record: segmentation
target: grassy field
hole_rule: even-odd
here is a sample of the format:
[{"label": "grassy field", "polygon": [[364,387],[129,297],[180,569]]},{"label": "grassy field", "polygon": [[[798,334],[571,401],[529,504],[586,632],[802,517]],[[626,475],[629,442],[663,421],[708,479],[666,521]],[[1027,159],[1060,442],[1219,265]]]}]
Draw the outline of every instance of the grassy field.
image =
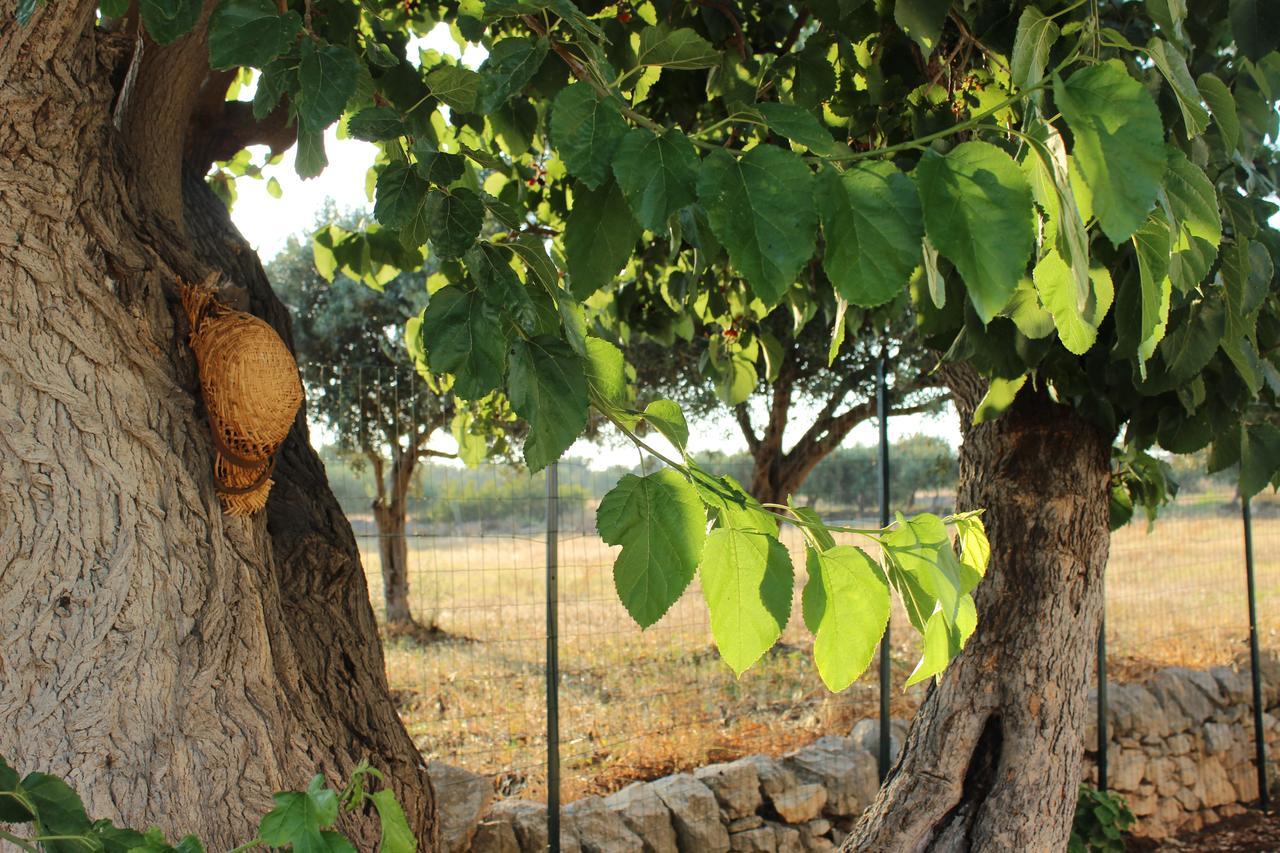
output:
[{"label": "grassy field", "polygon": [[[829,694],[814,674],[799,610],[800,568],[791,623],[778,647],[738,681],[719,660],[711,644],[705,608],[695,586],[656,626],[641,633],[616,601],[611,576],[612,550],[594,536],[573,535],[561,539],[559,579],[563,788],[566,798],[615,790],[628,782],[757,751],[780,752],[825,733],[845,733],[855,720],[874,714],[878,699],[874,669],[842,695]],[[536,798],[544,795],[545,542],[540,535],[422,536],[411,539],[410,569],[414,609],[420,621],[440,626],[445,638],[423,643],[407,637],[387,642],[387,674],[410,732],[426,756],[497,776],[503,792]],[[1185,500],[1148,534],[1145,524],[1134,524],[1114,534],[1107,580],[1109,666],[1114,677],[1135,677],[1158,666],[1227,664],[1248,649],[1242,534],[1237,510]],[[1264,505],[1255,514],[1255,550],[1264,647],[1280,648],[1280,513]],[[916,649],[901,613],[894,613],[892,663],[898,685],[915,664]],[[361,543],[375,609],[382,603],[376,539],[363,537]],[[920,688],[892,696],[896,715],[908,715],[923,694]],[[801,567],[799,535],[785,539]]]}]

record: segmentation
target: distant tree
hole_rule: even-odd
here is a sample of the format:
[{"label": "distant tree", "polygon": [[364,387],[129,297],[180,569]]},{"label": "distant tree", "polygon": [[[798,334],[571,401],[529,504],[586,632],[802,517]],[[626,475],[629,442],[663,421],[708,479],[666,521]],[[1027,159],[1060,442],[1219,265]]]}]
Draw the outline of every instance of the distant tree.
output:
[{"label": "distant tree", "polygon": [[[426,272],[404,272],[379,282],[376,270],[367,272],[364,281],[328,268],[330,281],[317,268],[312,246],[294,237],[266,268],[279,296],[291,311],[296,351],[313,416],[333,432],[335,445],[359,471],[361,460],[368,465],[374,485],[372,509],[378,535],[387,629],[393,633],[416,628],[410,605],[406,529],[408,492],[419,460],[428,456],[454,457],[426,446],[434,433],[449,427],[456,409],[447,381],[416,373],[405,349],[405,324],[427,304]],[[358,217],[347,215],[337,227],[328,227],[318,235],[322,262],[332,255],[323,250],[342,246],[350,228],[361,228]]]}]

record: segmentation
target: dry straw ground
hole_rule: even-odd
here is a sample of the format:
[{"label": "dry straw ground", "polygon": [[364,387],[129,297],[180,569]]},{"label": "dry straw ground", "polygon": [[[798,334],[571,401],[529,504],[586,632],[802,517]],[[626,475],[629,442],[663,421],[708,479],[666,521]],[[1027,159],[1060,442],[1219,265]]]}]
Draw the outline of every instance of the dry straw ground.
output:
[{"label": "dry straw ground", "polygon": [[[566,799],[614,790],[628,782],[757,751],[780,752],[825,733],[846,732],[854,721],[874,714],[879,701],[874,670],[840,696],[827,692],[814,673],[799,612],[800,569],[793,618],[780,646],[737,681],[711,647],[704,606],[695,585],[656,627],[641,633],[615,600],[610,571],[613,551],[595,537],[578,535],[561,539],[559,581],[563,791]],[[492,537],[414,537],[410,565],[415,614],[444,632],[428,640],[396,639],[387,642],[387,672],[409,730],[426,756],[497,776],[502,792],[536,798],[544,795],[545,544],[540,535]],[[1236,660],[1246,651],[1247,621],[1240,513],[1222,498],[1186,499],[1150,532],[1140,522],[1115,533],[1107,577],[1109,667],[1113,678],[1133,677],[1163,665],[1203,666]],[[1263,504],[1255,514],[1255,546],[1263,645],[1280,649],[1280,512]],[[893,622],[894,682],[901,684],[915,662],[915,649],[900,612]],[[361,541],[374,602],[382,597],[375,539]],[[908,716],[923,692],[894,690],[895,716]],[[799,557],[799,537],[792,535],[787,543]]]}]

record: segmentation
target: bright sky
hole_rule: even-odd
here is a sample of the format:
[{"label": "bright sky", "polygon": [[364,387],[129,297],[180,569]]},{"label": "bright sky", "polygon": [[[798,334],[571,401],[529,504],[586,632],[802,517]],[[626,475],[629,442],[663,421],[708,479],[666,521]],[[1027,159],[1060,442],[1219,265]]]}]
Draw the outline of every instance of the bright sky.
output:
[{"label": "bright sky", "polygon": [[[232,219],[265,262],[276,256],[292,234],[307,237],[327,199],[333,199],[340,209],[371,209],[371,202],[365,194],[366,173],[374,162],[376,150],[372,144],[353,139],[339,140],[333,127],[325,135],[329,165],[319,177],[302,181],[294,170],[295,148],[290,148],[277,165],[263,167],[263,180],[244,178],[236,182],[238,197],[232,211]],[[714,450],[733,452],[746,449],[736,423],[728,416],[691,424],[690,452],[696,454]],[[949,411],[940,417],[906,416],[890,420],[890,440],[921,432],[942,437],[959,446],[959,433],[954,414]],[[605,447],[581,441],[570,449],[569,454],[589,459],[598,466],[635,463],[636,449],[620,442],[610,442]],[[459,49],[443,23],[417,43],[419,48],[459,56]],[[872,421],[861,423],[846,440],[846,444],[871,444],[877,440],[876,424]],[[476,68],[487,54],[474,45],[461,55],[463,64]],[[795,435],[802,434],[814,412],[797,409]],[[279,200],[267,193],[267,178],[275,177],[283,191]],[[441,436],[431,445],[448,453],[455,449],[451,437]],[[261,164],[269,153],[263,145],[253,147],[254,161]],[[660,438],[654,438],[657,449],[670,450]],[[240,97],[252,97],[249,90]]]}]

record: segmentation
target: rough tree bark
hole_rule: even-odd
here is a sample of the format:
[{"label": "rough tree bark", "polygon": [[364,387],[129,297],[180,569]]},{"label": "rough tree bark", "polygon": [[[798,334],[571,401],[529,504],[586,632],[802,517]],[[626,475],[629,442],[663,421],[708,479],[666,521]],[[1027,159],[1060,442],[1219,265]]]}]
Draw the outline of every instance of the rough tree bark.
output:
[{"label": "rough tree bark", "polygon": [[980,622],[974,635],[919,709],[902,752],[875,801],[845,843],[845,850],[908,851],[1065,850],[1074,810],[1087,714],[1087,684],[1103,601],[1102,578],[1109,547],[1108,496],[1111,437],[1069,409],[1050,402],[1046,394],[1026,389],[997,421],[969,427],[984,385],[970,369],[951,367],[948,378],[963,426],[958,508],[983,507],[992,548],[990,566],[975,595]]},{"label": "rough tree bark", "polygon": [[[354,539],[310,448],[301,414],[281,453],[267,513],[249,520],[223,517],[213,490],[210,444],[182,322],[176,319],[172,285],[219,269],[254,311],[288,335],[286,312],[271,293],[258,261],[199,177],[172,185],[168,170],[143,182],[137,175],[168,155],[182,175],[182,143],[166,148],[135,122],[123,133],[112,119],[119,87],[167,84],[195,77],[150,61],[156,78],[121,73],[135,40],[108,38],[96,29],[94,0],[43,3],[27,28],[15,27],[13,0],[0,2],[0,122],[0,696],[0,752],[19,768],[47,770],[69,778],[94,816],[201,836],[210,849],[227,849],[252,837],[273,790],[303,786],[315,771],[336,782],[364,757],[386,772],[428,850],[435,840],[433,795],[420,757],[398,719],[389,691]],[[362,850],[376,845],[372,822],[357,814],[344,826]],[[156,132],[171,131],[183,105],[170,104],[157,113]],[[139,93],[136,102],[157,104],[154,93]]]}]

